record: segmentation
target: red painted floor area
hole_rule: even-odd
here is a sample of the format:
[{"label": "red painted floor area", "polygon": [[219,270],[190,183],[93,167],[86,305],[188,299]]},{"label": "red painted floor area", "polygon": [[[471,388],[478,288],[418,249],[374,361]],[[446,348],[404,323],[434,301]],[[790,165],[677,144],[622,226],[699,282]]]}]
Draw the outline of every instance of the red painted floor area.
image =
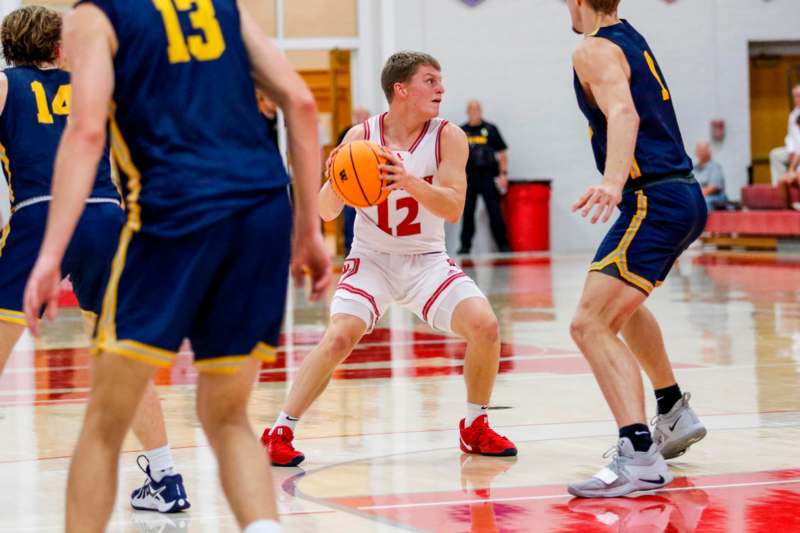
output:
[{"label": "red painted floor area", "polygon": [[[334,375],[335,380],[410,378],[462,375],[465,343],[455,338],[432,333],[378,329],[366,337]],[[0,398],[0,405],[27,403],[46,404],[85,399],[90,382],[89,361],[90,356],[87,349],[56,349],[14,353],[7,366],[18,371],[5,374],[0,380],[0,392],[9,393]],[[577,351],[520,344],[504,343],[501,347],[500,373],[513,373],[584,374],[592,372],[585,360]],[[263,364],[259,382],[285,382],[322,336],[321,332],[294,335],[292,361],[287,360],[286,339],[282,339],[276,362],[269,364]],[[181,352],[172,367],[158,370],[155,379],[157,385],[183,385],[196,383],[197,371],[193,368],[191,352]],[[691,368],[699,365],[675,363],[675,368]]]},{"label": "red painted floor area", "polygon": [[[800,470],[784,470],[774,472],[683,478],[678,479],[666,490],[637,497],[606,499],[576,499],[567,495],[563,486],[528,487],[493,489],[468,489],[458,492],[378,496],[332,499],[328,501],[394,524],[428,531],[489,533],[500,532],[602,533],[611,532],[642,533],[692,532],[703,533],[743,532],[800,533]],[[499,460],[496,476],[510,467]],[[469,487],[471,483],[462,469],[462,486]],[[483,477],[477,483],[487,482],[486,469],[482,467]]]}]

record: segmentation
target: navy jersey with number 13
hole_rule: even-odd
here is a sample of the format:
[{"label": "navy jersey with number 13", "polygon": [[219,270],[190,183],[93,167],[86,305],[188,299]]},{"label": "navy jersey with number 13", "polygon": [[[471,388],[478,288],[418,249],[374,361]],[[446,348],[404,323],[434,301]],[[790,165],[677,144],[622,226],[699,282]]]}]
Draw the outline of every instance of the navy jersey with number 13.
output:
[{"label": "navy jersey with number 13", "polygon": [[131,228],[144,234],[167,237],[186,235],[261,202],[266,194],[289,183],[280,154],[268,135],[266,123],[258,112],[249,59],[241,34],[241,24],[236,0],[79,0],[99,7],[113,26],[119,46],[114,59],[115,84],[112,120],[112,149],[123,175]]}]

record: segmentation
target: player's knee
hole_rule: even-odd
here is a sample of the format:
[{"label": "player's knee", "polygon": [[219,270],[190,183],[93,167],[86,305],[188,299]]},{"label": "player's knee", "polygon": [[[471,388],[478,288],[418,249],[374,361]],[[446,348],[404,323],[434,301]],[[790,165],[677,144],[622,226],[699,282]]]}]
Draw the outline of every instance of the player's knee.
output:
[{"label": "player's knee", "polygon": [[203,428],[209,439],[213,440],[216,434],[223,428],[227,426],[239,424],[247,424],[245,405],[235,405],[230,402],[222,402],[211,404],[208,402],[197,402],[197,414]]},{"label": "player's knee", "polygon": [[246,399],[240,402],[238,398],[232,397],[225,398],[215,394],[213,395],[198,395],[197,400],[197,417],[210,439],[221,428],[232,424],[247,423]]},{"label": "player's knee", "polygon": [[326,354],[337,362],[348,355],[352,350],[360,338],[345,330],[340,329],[331,332],[327,335],[326,344]]},{"label": "player's knee", "polygon": [[88,409],[85,418],[85,426],[87,431],[97,435],[102,435],[104,441],[112,446],[121,447],[123,441],[128,431],[130,423],[130,419],[118,413],[114,409]]},{"label": "player's knee", "polygon": [[499,332],[499,325],[497,319],[493,313],[481,313],[468,322],[467,327],[467,337],[468,341],[484,344],[494,344],[498,342],[500,337]]},{"label": "player's knee", "polygon": [[339,316],[335,316],[329,328],[326,332],[323,342],[324,352],[337,361],[347,356],[359,341],[365,332],[367,326],[362,320],[355,317],[348,316],[344,317]]},{"label": "player's knee", "polygon": [[574,341],[580,346],[596,332],[599,326],[599,319],[588,312],[579,311],[573,318],[570,325],[570,333]]}]

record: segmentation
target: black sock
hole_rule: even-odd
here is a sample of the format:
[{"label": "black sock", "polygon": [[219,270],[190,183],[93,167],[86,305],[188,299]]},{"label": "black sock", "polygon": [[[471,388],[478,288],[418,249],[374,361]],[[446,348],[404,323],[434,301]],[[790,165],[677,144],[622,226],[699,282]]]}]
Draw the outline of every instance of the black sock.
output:
[{"label": "black sock", "polygon": [[648,451],[653,443],[650,431],[647,425],[643,424],[633,424],[619,429],[619,438],[628,438],[632,443],[635,451],[644,452]]},{"label": "black sock", "polygon": [[655,390],[655,394],[658,406],[658,414],[663,415],[668,413],[678,401],[682,400],[682,393],[680,388],[677,383],[669,387]]}]

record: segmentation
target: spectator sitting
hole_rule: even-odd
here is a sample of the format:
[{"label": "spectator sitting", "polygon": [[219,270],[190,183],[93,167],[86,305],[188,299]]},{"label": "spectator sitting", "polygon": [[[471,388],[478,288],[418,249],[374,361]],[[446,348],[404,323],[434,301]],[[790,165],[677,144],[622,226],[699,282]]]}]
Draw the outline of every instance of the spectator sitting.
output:
[{"label": "spectator sitting", "polygon": [[699,142],[696,146],[696,162],[694,171],[696,178],[700,185],[709,211],[713,210],[715,207],[723,205],[727,200],[725,192],[725,181],[723,171],[721,165],[712,159],[711,145],[707,142]]},{"label": "spectator sitting", "polygon": [[770,154],[772,182],[783,189],[788,206],[789,204],[789,189],[792,185],[797,186],[800,179],[800,173],[797,172],[800,165],[800,83],[793,88],[792,93],[795,107],[789,115],[787,135],[785,139],[785,146],[773,149]]}]

